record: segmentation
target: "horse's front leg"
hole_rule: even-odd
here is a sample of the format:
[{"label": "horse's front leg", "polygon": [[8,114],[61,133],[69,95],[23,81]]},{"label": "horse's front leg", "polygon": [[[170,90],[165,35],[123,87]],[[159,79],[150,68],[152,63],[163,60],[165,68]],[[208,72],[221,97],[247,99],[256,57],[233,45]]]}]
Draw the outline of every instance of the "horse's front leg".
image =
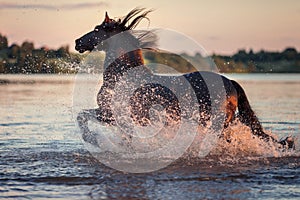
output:
[{"label": "horse's front leg", "polygon": [[77,117],[77,122],[80,129],[82,133],[82,137],[84,141],[91,144],[95,146],[99,146],[98,142],[97,141],[96,134],[89,130],[88,125],[88,121],[92,120],[95,121],[99,121],[100,111],[99,109],[90,109],[88,110],[84,110],[79,113]]}]

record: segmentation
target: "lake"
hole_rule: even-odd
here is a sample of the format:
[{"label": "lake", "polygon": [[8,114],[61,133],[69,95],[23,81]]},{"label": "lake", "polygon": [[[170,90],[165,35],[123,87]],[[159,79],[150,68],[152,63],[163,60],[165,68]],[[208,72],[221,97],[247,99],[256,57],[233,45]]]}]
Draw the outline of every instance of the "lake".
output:
[{"label": "lake", "polygon": [[280,152],[276,150],[266,153],[264,147],[252,147],[251,151],[243,152],[250,141],[245,136],[249,131],[237,123],[232,129],[238,136],[240,142],[235,146],[231,144],[221,145],[207,157],[197,159],[181,158],[167,167],[160,170],[148,173],[135,174],[120,172],[107,167],[94,158],[85,147],[75,125],[72,108],[73,104],[74,75],[0,75],[0,185],[0,197],[15,199],[40,199],[44,198],[65,199],[280,199],[300,199],[300,161],[299,146],[300,118],[300,74],[228,74],[227,76],[238,81],[244,87],[250,102],[260,119],[266,131],[281,138],[289,135],[296,138],[296,150],[292,152]]}]

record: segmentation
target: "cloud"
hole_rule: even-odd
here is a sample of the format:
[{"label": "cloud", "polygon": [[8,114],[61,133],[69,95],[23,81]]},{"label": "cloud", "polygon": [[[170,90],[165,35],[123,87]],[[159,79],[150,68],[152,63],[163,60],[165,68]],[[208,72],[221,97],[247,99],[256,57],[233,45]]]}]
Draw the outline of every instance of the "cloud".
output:
[{"label": "cloud", "polygon": [[0,3],[0,10],[9,9],[34,9],[53,10],[61,9],[64,10],[74,10],[91,8],[95,8],[100,7],[107,6],[109,5],[105,2],[91,3],[79,3],[54,5],[46,4],[23,4],[11,3],[7,3],[3,2],[5,3]]}]

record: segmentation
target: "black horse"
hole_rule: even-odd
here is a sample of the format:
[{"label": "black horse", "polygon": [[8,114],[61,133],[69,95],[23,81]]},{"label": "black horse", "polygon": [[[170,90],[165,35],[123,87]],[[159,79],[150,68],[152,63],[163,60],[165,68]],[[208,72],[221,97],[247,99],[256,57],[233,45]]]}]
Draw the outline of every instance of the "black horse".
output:
[{"label": "black horse", "polygon": [[[97,49],[106,52],[105,64],[105,70],[103,74],[103,84],[97,96],[97,101],[99,108],[90,110],[85,110],[80,113],[77,118],[79,126],[83,133],[83,139],[87,142],[97,145],[95,137],[89,129],[87,121],[91,120],[95,120],[113,125],[116,123],[116,117],[113,113],[111,108],[112,100],[112,95],[118,82],[126,72],[137,67],[144,66],[142,72],[144,76],[154,76],[151,72],[145,65],[142,53],[142,49],[148,48],[151,43],[156,43],[153,34],[144,32],[137,37],[129,32],[134,29],[142,19],[147,18],[147,13],[152,12],[144,9],[134,9],[122,19],[113,20],[106,14],[104,21],[93,30],[76,40],[76,45],[75,49],[81,53]],[[222,80],[226,93],[225,97],[221,100],[225,108],[226,118],[223,125],[225,129],[236,117],[244,124],[251,128],[252,134],[257,136],[267,142],[271,141],[280,144],[289,148],[294,148],[294,143],[291,137],[287,137],[286,139],[279,141],[264,132],[263,128],[256,115],[250,106],[248,99],[242,87],[235,81],[214,73],[206,72],[214,77],[218,77]],[[185,111],[178,106],[178,99],[165,87],[159,84],[145,84],[135,92],[130,99],[131,111],[131,116],[137,124],[146,125],[149,123],[149,110],[153,104],[159,104],[163,106],[173,121],[178,121]],[[204,72],[197,71],[183,75],[183,78],[188,82],[195,92],[198,103],[199,113],[201,113],[199,124],[205,125],[206,121],[210,118],[212,104],[209,91],[207,84],[202,75]],[[106,41],[118,34],[124,34],[127,40],[121,40],[112,44]],[[126,50],[129,44],[134,47],[133,50]]]}]

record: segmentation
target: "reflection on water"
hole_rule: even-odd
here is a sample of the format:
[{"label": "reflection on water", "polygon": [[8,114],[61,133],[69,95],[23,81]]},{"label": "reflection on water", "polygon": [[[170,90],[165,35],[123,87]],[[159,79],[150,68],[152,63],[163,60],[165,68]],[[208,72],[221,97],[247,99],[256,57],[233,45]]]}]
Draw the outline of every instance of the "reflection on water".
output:
[{"label": "reflection on water", "polygon": [[[182,158],[165,169],[147,174],[125,174],[105,167],[90,155],[85,149],[76,130],[72,116],[72,109],[74,76],[40,75],[26,76],[0,75],[0,84],[0,197],[11,198],[44,198],[67,199],[133,198],[140,199],[199,199],[203,198],[216,199],[277,198],[300,198],[299,186],[300,182],[299,171],[300,156],[297,152],[284,157],[263,157],[251,156],[235,158],[231,150],[231,156],[227,157],[214,154],[204,159],[197,159]],[[280,137],[288,135],[299,137],[300,123],[300,75],[268,75],[258,74],[242,75],[227,75],[239,81],[245,89],[251,104],[268,131]],[[246,133],[239,128],[240,133]],[[227,149],[222,149],[224,155]]]}]

